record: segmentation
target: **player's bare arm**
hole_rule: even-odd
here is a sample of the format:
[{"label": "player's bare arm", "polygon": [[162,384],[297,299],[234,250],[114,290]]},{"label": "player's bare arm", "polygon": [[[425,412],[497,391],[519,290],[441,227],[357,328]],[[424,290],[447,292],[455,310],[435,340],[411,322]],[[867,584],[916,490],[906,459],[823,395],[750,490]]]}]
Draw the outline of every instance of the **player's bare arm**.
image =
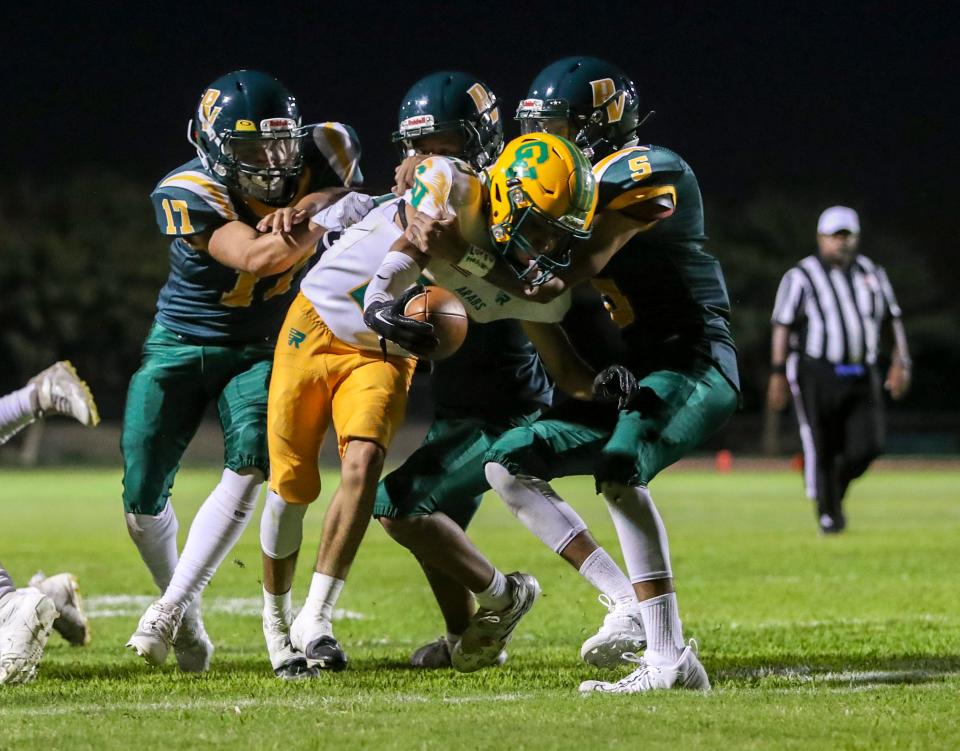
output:
[{"label": "player's bare arm", "polygon": [[592,400],[592,388],[595,372],[580,356],[559,324],[538,323],[526,321],[523,325],[524,332],[535,347],[548,373],[558,388],[576,399]]},{"label": "player's bare arm", "polygon": [[654,199],[633,205],[619,211],[603,211],[596,217],[592,237],[576,246],[569,268],[558,273],[556,277],[538,288],[533,295],[527,295],[533,300],[546,303],[554,299],[564,291],[596,276],[609,262],[633,237],[651,226],[655,222],[672,214],[675,208],[669,196],[661,196]]},{"label": "player's bare arm", "polygon": [[263,234],[240,221],[232,221],[214,230],[206,247],[207,252],[219,262],[231,268],[253,274],[261,278],[284,272],[289,269],[306,254],[310,252],[325,232],[324,228],[308,222],[293,225],[289,233],[275,234]]},{"label": "player's bare arm", "polygon": [[280,208],[263,217],[256,226],[257,231],[264,233],[270,232],[274,234],[291,231],[293,226],[313,216],[319,211],[336,202],[347,193],[348,189],[340,187],[333,187],[307,194],[292,206]]}]

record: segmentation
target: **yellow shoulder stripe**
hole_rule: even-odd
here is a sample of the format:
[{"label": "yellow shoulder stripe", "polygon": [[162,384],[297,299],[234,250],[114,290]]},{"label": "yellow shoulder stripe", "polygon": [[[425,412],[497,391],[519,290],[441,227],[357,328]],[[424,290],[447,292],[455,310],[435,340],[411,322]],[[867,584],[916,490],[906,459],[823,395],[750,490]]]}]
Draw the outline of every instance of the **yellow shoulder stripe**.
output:
[{"label": "yellow shoulder stripe", "polygon": [[159,187],[178,187],[189,191],[198,196],[214,209],[224,218],[230,220],[235,220],[238,216],[232,205],[229,195],[224,187],[210,180],[208,176],[198,172],[186,171],[171,176],[163,181]]},{"label": "yellow shoulder stripe", "polygon": [[359,180],[360,176],[357,150],[346,128],[339,123],[327,122],[317,126],[314,131],[314,139],[318,148],[347,188]]},{"label": "yellow shoulder stripe", "polygon": [[644,202],[659,196],[666,195],[670,195],[675,207],[677,204],[677,192],[675,186],[671,185],[655,186],[645,188],[641,187],[634,188],[625,192],[618,196],[603,208],[603,210],[618,210],[633,204]]}]

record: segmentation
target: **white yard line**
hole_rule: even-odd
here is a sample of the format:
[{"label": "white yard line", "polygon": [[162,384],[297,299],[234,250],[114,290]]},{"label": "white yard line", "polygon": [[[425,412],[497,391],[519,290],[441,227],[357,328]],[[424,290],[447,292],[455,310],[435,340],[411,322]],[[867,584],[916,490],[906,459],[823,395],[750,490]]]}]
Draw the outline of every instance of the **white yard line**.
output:
[{"label": "white yard line", "polygon": [[401,694],[390,696],[379,694],[336,697],[325,696],[305,697],[296,699],[276,698],[197,699],[184,701],[97,703],[70,703],[44,707],[0,707],[0,716],[9,715],[39,717],[81,714],[101,714],[114,712],[144,714],[201,710],[231,713],[242,716],[244,709],[275,708],[300,710],[304,709],[350,707],[358,705],[409,704],[456,704],[502,702],[515,702],[532,698],[534,694],[515,693],[440,697],[417,694]]},{"label": "white yard line", "polygon": [[[108,594],[84,597],[85,609],[91,618],[139,617],[143,612],[157,597],[147,595]],[[203,613],[250,616],[260,616],[264,604],[260,598],[215,597],[203,597]],[[369,617],[362,613],[338,608],[334,612],[334,620],[362,620]]]}]

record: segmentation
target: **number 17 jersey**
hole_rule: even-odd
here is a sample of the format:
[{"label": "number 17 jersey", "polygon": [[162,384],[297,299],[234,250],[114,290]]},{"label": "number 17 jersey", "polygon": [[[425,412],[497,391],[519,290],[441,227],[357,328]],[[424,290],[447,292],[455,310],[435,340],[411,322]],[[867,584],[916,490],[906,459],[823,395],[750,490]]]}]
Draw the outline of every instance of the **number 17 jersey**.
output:
[{"label": "number 17 jersey", "polygon": [[[239,221],[254,227],[260,218],[276,208],[233,192],[197,158],[181,166],[163,178],[150,195],[161,234],[171,238],[169,254],[170,272],[158,298],[156,321],[171,331],[198,343],[221,344],[242,344],[274,340],[311,258],[307,255],[286,272],[262,278],[222,265],[201,246],[216,229],[232,221]],[[315,126],[313,136],[304,143],[304,169],[288,206],[310,193],[328,187],[355,187],[363,180],[358,166],[360,149],[355,133],[346,125],[329,122]]]}]

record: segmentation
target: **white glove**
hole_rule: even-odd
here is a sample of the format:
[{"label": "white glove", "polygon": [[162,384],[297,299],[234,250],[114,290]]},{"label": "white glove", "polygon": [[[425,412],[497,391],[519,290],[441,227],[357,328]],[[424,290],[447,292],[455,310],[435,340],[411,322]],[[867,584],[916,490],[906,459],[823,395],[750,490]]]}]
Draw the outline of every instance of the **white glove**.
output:
[{"label": "white glove", "polygon": [[376,205],[372,196],[357,192],[350,192],[333,204],[318,211],[310,218],[310,222],[330,230],[341,230],[347,228],[363,219]]}]

